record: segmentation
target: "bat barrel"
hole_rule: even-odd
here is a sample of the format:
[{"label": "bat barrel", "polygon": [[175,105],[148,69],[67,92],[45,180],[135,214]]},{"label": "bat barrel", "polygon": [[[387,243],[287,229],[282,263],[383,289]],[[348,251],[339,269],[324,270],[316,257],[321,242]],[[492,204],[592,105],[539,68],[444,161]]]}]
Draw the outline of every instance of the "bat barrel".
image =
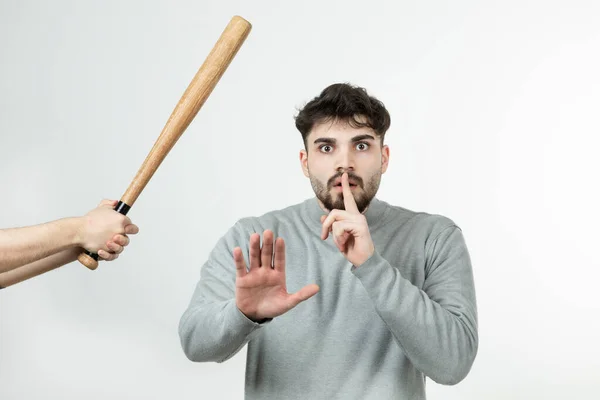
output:
[{"label": "bat barrel", "polygon": [[[224,30],[206,59],[188,86],[165,125],[160,135],[123,196],[115,210],[125,215],[133,205],[164,159],[194,118],[211,93],[249,34],[252,27],[250,23],[241,17],[234,16]],[[98,255],[84,250],[77,259],[92,271],[98,267]]]},{"label": "bat barrel", "polygon": [[127,190],[122,198],[127,204],[133,205],[164,159],[199,111],[207,99],[244,42],[250,31],[251,27],[250,23],[241,17],[235,16],[230,21],[210,53],[188,86],[172,113],[150,152]]}]

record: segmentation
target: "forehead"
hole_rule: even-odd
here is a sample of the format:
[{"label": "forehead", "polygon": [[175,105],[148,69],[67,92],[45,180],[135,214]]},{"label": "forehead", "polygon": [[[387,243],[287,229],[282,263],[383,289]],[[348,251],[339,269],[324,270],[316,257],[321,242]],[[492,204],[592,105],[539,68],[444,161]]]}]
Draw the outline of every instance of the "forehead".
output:
[{"label": "forehead", "polygon": [[359,135],[370,135],[375,138],[377,136],[372,128],[366,127],[354,127],[345,121],[336,120],[334,121],[330,121],[318,123],[315,124],[307,137],[307,142],[312,143],[319,138],[327,138],[336,139],[336,141],[350,141],[355,137]]}]

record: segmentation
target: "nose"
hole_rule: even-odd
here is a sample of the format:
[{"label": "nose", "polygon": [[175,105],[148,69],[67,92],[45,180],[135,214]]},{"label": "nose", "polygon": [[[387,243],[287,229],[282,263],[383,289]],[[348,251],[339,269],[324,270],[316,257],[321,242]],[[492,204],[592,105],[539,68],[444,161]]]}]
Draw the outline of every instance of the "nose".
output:
[{"label": "nose", "polygon": [[354,171],[355,165],[353,154],[352,152],[345,150],[338,152],[338,157],[336,160],[336,170],[341,173],[345,172]]}]

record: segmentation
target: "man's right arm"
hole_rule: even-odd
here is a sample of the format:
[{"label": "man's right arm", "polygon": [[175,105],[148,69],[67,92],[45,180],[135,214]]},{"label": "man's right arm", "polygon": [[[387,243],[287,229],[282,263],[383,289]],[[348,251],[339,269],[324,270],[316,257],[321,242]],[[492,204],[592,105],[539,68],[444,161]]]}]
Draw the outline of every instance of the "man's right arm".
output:
[{"label": "man's right arm", "polygon": [[235,293],[236,271],[233,255],[233,249],[238,246],[242,248],[243,253],[247,254],[249,233],[245,232],[239,221],[218,242],[201,270],[201,277],[188,307],[181,318],[179,326],[179,334],[183,350],[188,358],[193,361],[200,362],[212,361],[222,362],[230,358],[240,350],[244,345],[260,332],[263,325],[251,320],[242,313],[236,305]]}]

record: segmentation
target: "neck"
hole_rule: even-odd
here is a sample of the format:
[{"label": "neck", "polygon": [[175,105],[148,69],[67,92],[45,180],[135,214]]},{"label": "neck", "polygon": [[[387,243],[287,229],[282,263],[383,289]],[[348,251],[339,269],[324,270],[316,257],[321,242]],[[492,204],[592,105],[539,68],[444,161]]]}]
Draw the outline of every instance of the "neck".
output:
[{"label": "neck", "polygon": [[[314,197],[304,202],[304,210],[307,221],[317,227],[321,227],[320,217],[323,215],[327,215],[330,211],[325,208],[318,198]],[[370,228],[375,227],[385,219],[384,215],[388,208],[388,204],[375,198],[373,198],[367,208],[363,213],[367,219]]]},{"label": "neck", "polygon": [[[316,199],[320,208],[327,214],[331,212],[331,210],[327,209],[323,203],[322,202],[322,201],[317,198]],[[363,212],[360,214],[365,214],[367,211],[369,207],[368,205]]]}]

